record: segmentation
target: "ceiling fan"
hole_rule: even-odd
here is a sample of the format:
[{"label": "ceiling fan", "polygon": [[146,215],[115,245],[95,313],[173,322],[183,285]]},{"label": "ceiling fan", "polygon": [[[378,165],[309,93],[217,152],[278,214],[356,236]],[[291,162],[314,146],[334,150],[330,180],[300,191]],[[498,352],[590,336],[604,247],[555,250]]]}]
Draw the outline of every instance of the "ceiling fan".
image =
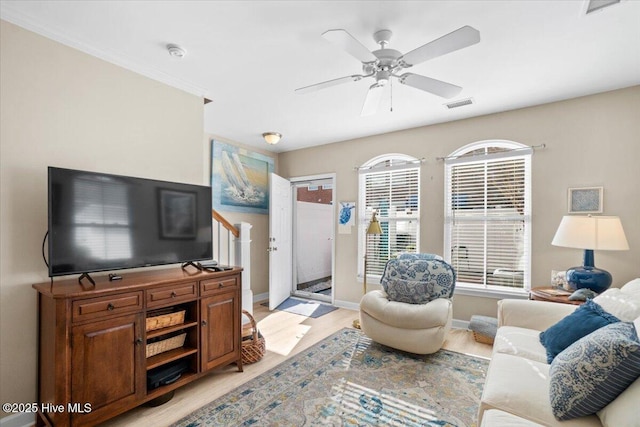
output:
[{"label": "ceiling fan", "polygon": [[381,30],[374,33],[373,38],[380,45],[380,49],[370,52],[367,48],[344,29],[329,30],[323,33],[322,37],[343,49],[362,63],[363,74],[352,75],[339,78],[296,89],[296,93],[303,94],[345,83],[371,77],[375,79],[375,83],[370,86],[361,112],[362,116],[375,114],[383,94],[383,90],[392,77],[397,78],[400,83],[446,98],[450,98],[459,94],[462,88],[458,86],[417,74],[407,72],[400,74],[403,70],[428,60],[475,44],[480,41],[480,32],[474,28],[469,26],[464,26],[405,54],[393,49],[386,48],[393,33],[389,30]]}]

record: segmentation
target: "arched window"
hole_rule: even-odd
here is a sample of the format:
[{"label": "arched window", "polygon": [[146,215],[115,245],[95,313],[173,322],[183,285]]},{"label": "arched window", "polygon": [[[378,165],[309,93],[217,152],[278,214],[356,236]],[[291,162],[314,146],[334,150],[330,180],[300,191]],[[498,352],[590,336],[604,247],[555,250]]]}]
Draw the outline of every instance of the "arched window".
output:
[{"label": "arched window", "polygon": [[531,148],[511,141],[490,140],[469,144],[456,151],[445,159],[445,257],[456,269],[459,289],[471,288],[487,290],[514,291],[530,289],[531,205]]},{"label": "arched window", "polygon": [[[420,195],[420,160],[410,156],[401,154],[387,154],[371,159],[359,168],[358,239],[358,259],[362,261],[366,253],[367,259],[367,279],[376,284],[381,276],[386,262],[400,252],[416,252],[419,247]],[[383,233],[382,235],[365,235],[374,212],[375,211]],[[359,262],[358,277],[364,277],[364,262]]]}]

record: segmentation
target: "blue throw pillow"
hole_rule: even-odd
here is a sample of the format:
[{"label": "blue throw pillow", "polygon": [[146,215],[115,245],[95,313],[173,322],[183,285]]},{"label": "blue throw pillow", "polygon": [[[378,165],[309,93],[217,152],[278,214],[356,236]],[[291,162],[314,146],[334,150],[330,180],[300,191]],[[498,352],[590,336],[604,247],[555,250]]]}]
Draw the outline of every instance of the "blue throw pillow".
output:
[{"label": "blue throw pillow", "polygon": [[601,328],[574,343],[558,355],[551,364],[549,372],[550,382],[550,402],[554,416],[560,421],[593,414],[602,409],[615,399],[640,376],[640,344],[634,323],[618,322]]},{"label": "blue throw pillow", "polygon": [[574,312],[543,332],[541,332],[539,337],[541,344],[545,347],[547,355],[547,362],[550,364],[557,355],[579,339],[604,326],[620,321],[618,318],[608,313],[599,305],[591,300],[587,300],[587,302],[579,307]]}]

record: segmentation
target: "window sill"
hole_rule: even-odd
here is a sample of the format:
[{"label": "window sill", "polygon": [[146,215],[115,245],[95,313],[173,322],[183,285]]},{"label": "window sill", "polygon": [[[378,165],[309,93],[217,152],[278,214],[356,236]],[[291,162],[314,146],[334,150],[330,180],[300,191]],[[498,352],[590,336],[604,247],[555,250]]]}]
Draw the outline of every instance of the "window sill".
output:
[{"label": "window sill", "polygon": [[529,299],[529,291],[524,289],[506,289],[484,288],[479,288],[476,286],[471,286],[461,283],[457,283],[454,291],[454,295],[459,295],[479,297],[499,299],[511,298],[518,299]]}]

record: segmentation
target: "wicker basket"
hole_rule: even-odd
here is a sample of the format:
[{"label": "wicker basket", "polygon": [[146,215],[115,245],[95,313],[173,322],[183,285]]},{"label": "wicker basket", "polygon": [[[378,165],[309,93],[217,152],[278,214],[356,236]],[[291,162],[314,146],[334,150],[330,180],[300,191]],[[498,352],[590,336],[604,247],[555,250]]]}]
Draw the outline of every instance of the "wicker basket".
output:
[{"label": "wicker basket", "polygon": [[[242,356],[242,364],[250,364],[261,360],[265,353],[266,347],[265,339],[258,330],[255,320],[251,314],[245,310],[243,310],[243,314],[249,318],[250,322],[250,331],[249,328],[243,328],[243,335],[241,356]],[[249,331],[251,332],[246,335],[244,335]]]},{"label": "wicker basket", "polygon": [[159,329],[184,323],[186,309],[181,311],[174,312],[151,317],[146,318],[146,332]]},{"label": "wicker basket", "polygon": [[494,338],[497,332],[498,322],[496,318],[479,315],[473,315],[470,320],[469,329],[472,330],[475,341],[479,343],[492,345],[494,342]]},{"label": "wicker basket", "polygon": [[483,335],[475,331],[473,331],[474,340],[479,343],[494,345],[494,338],[492,337]]},{"label": "wicker basket", "polygon": [[151,343],[146,345],[146,357],[148,358],[155,355],[171,350],[182,347],[184,344],[186,336],[186,332],[166,339]]}]

